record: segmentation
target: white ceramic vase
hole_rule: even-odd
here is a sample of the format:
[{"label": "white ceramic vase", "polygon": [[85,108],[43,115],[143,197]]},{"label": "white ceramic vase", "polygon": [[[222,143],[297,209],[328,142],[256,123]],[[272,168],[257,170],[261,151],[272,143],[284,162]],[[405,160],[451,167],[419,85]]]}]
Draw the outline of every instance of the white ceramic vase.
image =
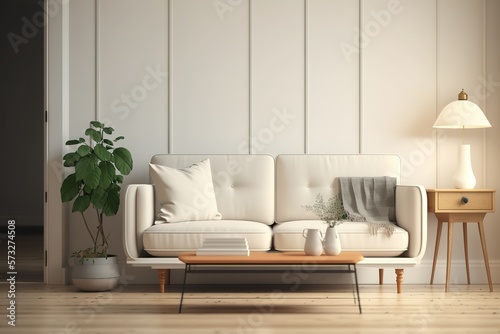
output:
[{"label": "white ceramic vase", "polygon": [[339,255],[341,251],[341,244],[338,232],[336,227],[328,227],[325,234],[324,243],[324,250],[327,255]]},{"label": "white ceramic vase", "polygon": [[464,145],[459,146],[458,155],[458,163],[456,173],[454,174],[453,181],[456,188],[461,189],[473,189],[476,183],[476,179],[473,172],[471,161],[470,145]]},{"label": "white ceramic vase", "polygon": [[306,239],[304,247],[304,251],[306,255],[317,256],[322,255],[323,251],[322,232],[318,229],[304,229],[303,232],[303,237]]}]

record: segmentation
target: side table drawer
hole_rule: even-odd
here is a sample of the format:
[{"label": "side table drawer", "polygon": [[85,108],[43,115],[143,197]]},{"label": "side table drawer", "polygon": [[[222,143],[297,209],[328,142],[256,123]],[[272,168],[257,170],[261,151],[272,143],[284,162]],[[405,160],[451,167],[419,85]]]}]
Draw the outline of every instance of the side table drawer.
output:
[{"label": "side table drawer", "polygon": [[[467,211],[471,210],[492,211],[494,210],[494,200],[493,193],[489,192],[469,192],[465,191],[463,192],[441,192],[437,193],[436,209],[437,211],[446,210],[454,210]],[[466,199],[467,203],[462,202],[462,199]]]}]

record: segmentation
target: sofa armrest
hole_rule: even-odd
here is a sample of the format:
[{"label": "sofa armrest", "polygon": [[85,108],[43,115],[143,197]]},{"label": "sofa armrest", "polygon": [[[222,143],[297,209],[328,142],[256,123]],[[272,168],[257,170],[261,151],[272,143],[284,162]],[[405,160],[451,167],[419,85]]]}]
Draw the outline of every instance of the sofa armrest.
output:
[{"label": "sofa armrest", "polygon": [[155,214],[154,209],[155,211],[154,187],[150,184],[132,184],[127,187],[125,196],[124,225],[124,249],[127,259],[135,259],[146,255],[143,244],[143,231],[154,224]]},{"label": "sofa armrest", "polygon": [[424,254],[426,249],[427,239],[427,195],[424,187],[417,185],[398,185],[396,188],[396,220],[398,225],[408,231],[409,235],[409,244],[406,256],[410,258],[415,258],[420,261]]}]

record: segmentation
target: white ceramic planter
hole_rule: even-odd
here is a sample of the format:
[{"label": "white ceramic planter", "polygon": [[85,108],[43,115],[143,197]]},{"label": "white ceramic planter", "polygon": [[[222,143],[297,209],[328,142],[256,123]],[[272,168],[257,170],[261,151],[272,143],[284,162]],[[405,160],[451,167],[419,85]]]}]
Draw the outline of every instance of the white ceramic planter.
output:
[{"label": "white ceramic planter", "polygon": [[108,258],[98,258],[85,260],[81,262],[75,258],[72,269],[72,282],[77,288],[83,291],[106,291],[114,289],[118,283],[120,275],[119,273],[118,258],[111,254]]}]

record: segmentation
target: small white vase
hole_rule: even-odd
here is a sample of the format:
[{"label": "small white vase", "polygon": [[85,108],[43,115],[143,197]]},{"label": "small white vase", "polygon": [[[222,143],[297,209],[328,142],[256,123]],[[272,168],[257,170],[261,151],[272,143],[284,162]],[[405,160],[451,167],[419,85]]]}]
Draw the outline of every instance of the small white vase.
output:
[{"label": "small white vase", "polygon": [[325,237],[324,240],[324,249],[326,254],[329,255],[334,255],[332,256],[339,255],[341,252],[341,244],[338,232],[336,227],[328,227],[326,231]]},{"label": "small white vase", "polygon": [[323,252],[322,234],[320,230],[318,229],[304,229],[303,232],[303,237],[306,238],[305,244],[304,247],[304,251],[306,255],[317,256],[321,255]]},{"label": "small white vase", "polygon": [[474,175],[471,162],[470,145],[463,144],[459,146],[458,155],[458,164],[456,172],[454,175],[453,180],[455,187],[459,189],[473,189],[476,183],[476,179]]}]

